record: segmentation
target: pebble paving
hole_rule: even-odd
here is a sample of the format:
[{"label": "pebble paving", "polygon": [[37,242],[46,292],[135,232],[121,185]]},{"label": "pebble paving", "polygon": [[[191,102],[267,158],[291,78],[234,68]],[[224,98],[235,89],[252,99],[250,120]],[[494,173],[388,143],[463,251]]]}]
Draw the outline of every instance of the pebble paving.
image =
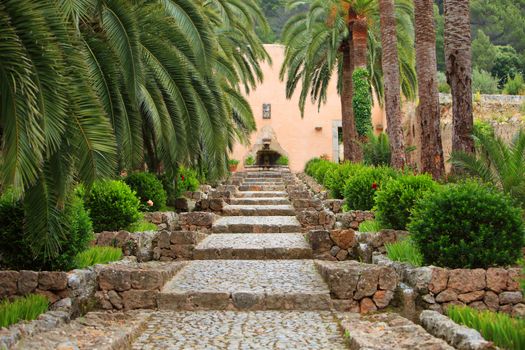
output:
[{"label": "pebble paving", "polygon": [[256,234],[244,234],[212,234],[198,245],[195,249],[222,249],[226,248],[239,249],[264,249],[289,248],[310,249],[309,245],[302,234],[297,233],[279,234],[268,234],[264,235]]},{"label": "pebble paving", "polygon": [[301,231],[301,226],[298,220],[293,216],[226,216],[217,220],[213,225],[212,230],[217,233],[241,233],[245,232],[250,233],[292,233]]},{"label": "pebble paving", "polygon": [[320,294],[329,293],[328,287],[316,270],[312,260],[207,260],[203,261],[192,261],[164,286],[163,292],[226,292],[230,293],[240,291],[279,294],[291,293]]},{"label": "pebble paving", "polygon": [[315,312],[257,311],[253,312],[215,311],[199,311],[195,312],[157,312],[152,315],[144,333],[138,337],[131,347],[135,350],[151,350],[155,349],[178,350],[305,350],[336,350],[349,349],[343,338],[342,333],[330,312]]}]

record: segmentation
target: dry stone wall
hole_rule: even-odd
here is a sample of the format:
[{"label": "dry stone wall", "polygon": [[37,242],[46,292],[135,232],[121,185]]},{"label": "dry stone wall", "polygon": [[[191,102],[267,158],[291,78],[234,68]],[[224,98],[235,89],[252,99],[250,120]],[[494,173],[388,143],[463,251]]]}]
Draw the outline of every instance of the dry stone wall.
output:
[{"label": "dry stone wall", "polygon": [[132,233],[122,230],[117,232],[107,231],[96,234],[96,238],[94,244],[97,246],[108,246],[121,248],[124,256],[136,256],[138,261],[149,261],[153,259],[153,250],[157,236],[157,231],[141,232]]},{"label": "dry stone wall", "polygon": [[189,260],[193,259],[193,253],[196,245],[206,237],[206,234],[198,231],[161,231],[158,235],[157,244],[153,251],[153,256],[155,260],[165,261],[180,260]]}]

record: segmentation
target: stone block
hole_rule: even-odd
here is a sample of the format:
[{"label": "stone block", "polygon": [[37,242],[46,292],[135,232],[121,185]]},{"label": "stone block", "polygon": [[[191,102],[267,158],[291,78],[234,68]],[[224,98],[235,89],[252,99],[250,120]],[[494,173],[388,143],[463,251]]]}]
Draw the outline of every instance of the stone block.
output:
[{"label": "stone block", "polygon": [[373,300],[377,307],[377,308],[381,309],[387,307],[390,303],[392,300],[394,296],[394,292],[389,290],[388,291],[382,290],[378,290],[373,296]]},{"label": "stone block", "polygon": [[192,259],[193,257],[193,252],[195,248],[195,245],[191,244],[187,244],[183,245],[179,245],[171,245],[170,249],[172,252],[174,257],[178,259]]},{"label": "stone block", "polygon": [[38,286],[38,272],[26,270],[23,270],[19,272],[18,284],[17,282],[18,290],[18,294],[25,295],[30,293],[34,291]]},{"label": "stone block", "polygon": [[451,270],[449,272],[448,288],[456,290],[459,293],[466,293],[485,289],[487,285],[486,282],[486,271],[482,269],[457,269]]},{"label": "stone block", "polygon": [[9,296],[15,295],[17,292],[17,285],[19,274],[17,271],[0,271],[0,298],[3,298]]},{"label": "stone block", "polygon": [[162,249],[169,249],[171,242],[170,243],[171,236],[170,232],[166,230],[160,231],[157,237],[157,246]]},{"label": "stone block", "polygon": [[313,230],[308,232],[306,236],[307,240],[310,244],[314,252],[318,253],[326,252],[330,251],[330,250],[333,245],[330,235],[329,231],[321,230]]},{"label": "stone block", "polygon": [[170,243],[172,243],[167,246],[174,245],[197,244],[202,240],[207,236],[203,233],[192,231],[175,231],[171,233],[170,239]]},{"label": "stone block", "polygon": [[483,301],[490,311],[498,311],[500,302],[499,301],[499,296],[495,293],[491,291],[487,291],[485,294]]},{"label": "stone block", "polygon": [[520,268],[511,268],[509,269],[508,270],[508,275],[507,288],[505,288],[509,291],[519,291],[520,289],[520,279],[525,278],[525,275],[524,277]]},{"label": "stone block", "polygon": [[456,291],[452,289],[446,289],[438,294],[435,299],[438,303],[445,303],[458,300],[458,295]]},{"label": "stone block", "polygon": [[521,291],[516,291],[514,292],[503,292],[499,294],[499,301],[500,305],[509,304],[517,304],[522,302],[523,300],[523,296]]},{"label": "stone block", "polygon": [[509,279],[509,275],[507,270],[503,268],[489,268],[486,273],[487,288],[497,293],[499,293],[507,289],[508,279]]},{"label": "stone block", "polygon": [[47,290],[58,291],[66,289],[68,281],[67,273],[63,272],[49,271],[42,271],[44,272],[39,272],[38,277],[38,288],[42,290]]},{"label": "stone block", "polygon": [[467,304],[478,301],[483,300],[483,299],[485,295],[485,291],[473,291],[475,292],[471,292],[463,294],[458,295],[458,299],[462,302]]},{"label": "stone block", "polygon": [[142,309],[153,309],[157,307],[157,301],[158,291],[144,290],[128,290],[121,293],[122,300],[125,310]]},{"label": "stone block", "polygon": [[369,297],[374,295],[378,288],[380,269],[376,267],[362,265],[356,293],[354,295],[354,299],[357,300],[361,299],[365,297]]},{"label": "stone block", "polygon": [[105,267],[100,271],[99,276],[99,288],[103,290],[107,290],[126,291],[131,289],[131,271],[127,269],[111,267]]},{"label": "stone block", "polygon": [[429,285],[429,289],[432,293],[437,294],[438,294],[447,288],[449,274],[447,269],[441,268],[433,268],[432,271],[432,275],[431,280]]},{"label": "stone block", "polygon": [[330,234],[330,237],[334,243],[342,249],[346,250],[354,247],[357,243],[355,232],[355,231],[351,229],[348,229],[344,230],[332,230]]},{"label": "stone block", "polygon": [[360,301],[360,313],[363,314],[368,314],[377,311],[377,307],[372,299],[368,298],[365,298]]},{"label": "stone block", "polygon": [[133,289],[150,290],[159,290],[164,283],[164,279],[160,271],[149,269],[147,270],[140,270],[132,271],[131,276],[131,286]]},{"label": "stone block", "polygon": [[213,224],[216,218],[215,214],[207,212],[194,212],[190,213],[184,213],[180,214],[179,219],[181,226],[193,226],[206,227],[210,228]]}]

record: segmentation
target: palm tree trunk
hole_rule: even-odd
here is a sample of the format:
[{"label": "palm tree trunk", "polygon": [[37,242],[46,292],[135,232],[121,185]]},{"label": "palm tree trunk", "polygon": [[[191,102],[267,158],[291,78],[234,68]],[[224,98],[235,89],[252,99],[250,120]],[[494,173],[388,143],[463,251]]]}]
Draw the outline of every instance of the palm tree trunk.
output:
[{"label": "palm tree trunk", "polygon": [[359,149],[357,141],[357,133],[354,118],[352,102],[353,94],[353,89],[352,76],[354,69],[353,61],[351,56],[352,52],[351,41],[352,40],[348,39],[342,44],[341,49],[343,53],[342,91],[340,96],[342,109],[342,129],[343,133],[344,155],[345,160],[355,162],[360,161],[359,153]]},{"label": "palm tree trunk", "polygon": [[452,151],[461,151],[469,153],[474,153],[474,141],[472,137],[473,127],[472,93],[471,38],[470,15],[470,0],[444,0],[444,6],[445,28],[445,48],[446,70],[447,79],[451,88],[453,112],[453,128]]},{"label": "palm tree trunk", "polygon": [[[352,37],[354,65],[355,68],[367,68],[367,62],[368,46],[367,48],[368,40],[368,26],[366,18],[358,17],[354,14],[353,15],[351,30],[352,32]],[[352,19],[352,13],[351,16]]]},{"label": "palm tree trunk", "polygon": [[387,132],[389,136],[392,159],[392,166],[398,169],[402,169],[406,163],[406,157],[402,123],[402,118],[400,100],[400,74],[398,57],[397,38],[395,11],[393,0],[379,0],[380,19],[382,54],[382,65],[384,80],[384,85],[385,103],[387,122]]},{"label": "palm tree trunk", "polygon": [[417,113],[420,129],[421,159],[421,171],[430,174],[436,179],[441,178],[445,173],[440,124],[440,111],[437,72],[436,47],[436,39],[433,8],[433,0],[414,0],[415,10],[415,35],[416,57],[416,66],[418,81],[418,85],[419,103]]}]

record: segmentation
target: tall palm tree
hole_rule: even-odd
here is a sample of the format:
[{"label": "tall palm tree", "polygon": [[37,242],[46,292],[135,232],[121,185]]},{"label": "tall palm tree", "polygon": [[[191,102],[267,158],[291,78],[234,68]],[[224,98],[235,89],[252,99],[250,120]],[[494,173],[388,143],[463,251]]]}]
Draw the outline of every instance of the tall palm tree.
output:
[{"label": "tall palm tree", "polygon": [[403,134],[401,108],[400,73],[398,54],[394,0],[379,0],[382,56],[382,64],[384,79],[384,84],[385,106],[388,126],[387,131],[390,141],[392,165],[398,169],[402,169],[406,163],[406,154]]},{"label": "tall palm tree", "polygon": [[[286,45],[286,57],[281,72],[281,79],[286,79],[286,91],[288,99],[293,95],[299,84],[301,84],[299,107],[303,112],[308,97],[317,102],[319,107],[326,101],[329,81],[336,74],[338,81],[338,90],[341,100],[345,159],[356,161],[360,159],[360,150],[354,118],[352,104],[353,90],[352,75],[355,68],[366,66],[370,74],[371,85],[382,103],[383,87],[381,60],[381,52],[379,42],[379,13],[376,0],[311,0],[307,1],[291,0],[288,5],[292,8],[305,3],[309,5],[308,11],[300,13],[290,18],[283,31],[283,41]],[[396,1],[396,20],[399,27],[398,35],[401,63],[401,80],[402,90],[406,97],[413,98],[415,82],[414,60],[411,53],[412,41],[409,33],[413,32],[411,7],[407,1]]]},{"label": "tall palm tree", "polygon": [[472,65],[470,11],[470,0],[444,0],[444,6],[445,28],[445,49],[446,73],[448,82],[451,87],[453,112],[453,127],[452,150],[470,153],[474,153],[474,142],[471,136],[473,131],[472,86]]},{"label": "tall palm tree", "polygon": [[1,187],[12,186],[24,197],[28,231],[34,237],[35,247],[50,256],[57,251],[58,237],[69,228],[62,226],[61,215],[72,187],[77,181],[89,185],[97,178],[114,176],[119,168],[137,168],[147,161],[151,168],[176,169],[180,164],[197,165],[211,169],[216,176],[226,171],[228,150],[236,140],[244,141],[255,126],[252,111],[240,92],[241,85],[252,87],[262,78],[259,61],[269,58],[251,28],[258,21],[265,25],[256,1],[218,0],[213,1],[171,0],[140,1],[124,0],[0,0],[0,91]]},{"label": "tall palm tree", "polygon": [[441,178],[445,172],[441,135],[439,96],[437,74],[436,39],[433,7],[435,3],[431,0],[414,0],[415,16],[415,30],[416,64],[418,82],[419,104],[417,110],[417,115],[420,129],[421,157],[421,171],[431,174],[436,179]]}]

